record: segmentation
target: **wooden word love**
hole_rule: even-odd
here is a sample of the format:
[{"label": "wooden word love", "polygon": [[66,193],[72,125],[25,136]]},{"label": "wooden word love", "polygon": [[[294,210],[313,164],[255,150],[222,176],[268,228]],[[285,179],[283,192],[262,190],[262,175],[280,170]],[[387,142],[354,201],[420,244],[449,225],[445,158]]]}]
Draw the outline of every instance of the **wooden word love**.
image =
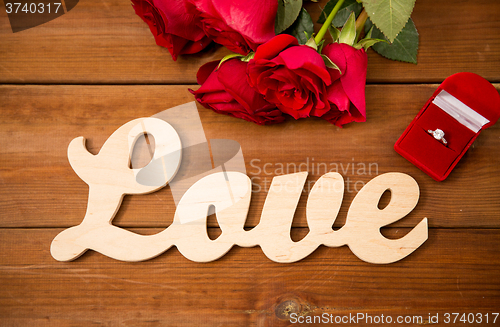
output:
[{"label": "wooden word love", "polygon": [[[307,172],[278,176],[273,179],[261,215],[260,223],[250,231],[245,231],[244,226],[251,200],[251,181],[247,175],[237,172],[219,172],[203,177],[190,187],[178,203],[173,222],[169,227],[157,234],[148,236],[140,235],[111,224],[125,194],[142,194],[156,191],[172,180],[181,162],[181,142],[174,128],[163,120],[152,118],[141,118],[124,124],[110,136],[97,155],[90,154],[85,147],[85,139],[81,137],[74,139],[68,147],[68,157],[71,165],[80,178],[90,186],[87,211],[85,217],[80,225],[62,231],[52,242],[51,254],[58,261],[70,261],[82,255],[86,250],[91,249],[118,260],[129,261],[143,261],[157,256],[174,246],[188,259],[198,262],[207,262],[219,259],[234,246],[251,247],[259,245],[266,256],[273,261],[284,263],[296,262],[311,254],[318,246],[339,247],[347,244],[357,257],[367,262],[380,264],[396,262],[410,254],[426,241],[428,234],[426,217],[406,235],[398,240],[387,239],[380,232],[380,228],[399,220],[413,210],[419,199],[419,186],[412,177],[401,173],[387,173],[376,177],[365,185],[355,197],[349,209],[345,225],[338,232],[331,229],[341,206],[344,192],[344,181],[340,174],[331,172],[324,175],[316,182],[308,197],[306,211],[309,232],[302,240],[295,242],[289,237],[294,214],[307,176]],[[136,140],[146,131],[155,137],[155,150],[153,160],[142,169],[129,169],[130,155]],[[208,236],[206,226],[207,214],[213,204],[222,234],[213,241]],[[386,190],[391,190],[391,202],[382,210],[378,208],[379,199]],[[139,178],[144,170],[147,178]]]}]

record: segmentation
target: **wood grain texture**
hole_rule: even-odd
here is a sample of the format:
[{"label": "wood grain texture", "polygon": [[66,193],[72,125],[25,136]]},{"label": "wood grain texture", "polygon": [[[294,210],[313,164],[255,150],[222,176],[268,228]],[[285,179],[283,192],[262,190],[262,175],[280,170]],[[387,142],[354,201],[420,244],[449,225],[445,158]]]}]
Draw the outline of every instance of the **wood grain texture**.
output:
[{"label": "wood grain texture", "polygon": [[[177,62],[173,62],[167,50],[156,45],[154,39],[147,26],[134,12],[128,0],[105,0],[101,1],[80,1],[74,9],[57,19],[38,27],[17,33],[12,33],[6,13],[0,10],[0,83],[23,83],[129,84],[158,83],[177,84],[196,83],[196,73],[201,64],[213,60],[219,60],[229,52],[220,47],[212,47],[200,54],[180,57]],[[462,71],[474,72],[493,82],[500,82],[500,40],[495,32],[500,29],[500,22],[497,18],[500,7],[500,2],[496,0],[464,1],[446,1],[418,0],[412,15],[420,35],[418,65],[394,62],[383,58],[369,50],[368,83],[391,83],[440,82],[450,75]],[[323,0],[318,3],[308,2],[306,6],[315,22],[327,0]],[[317,23],[315,29],[320,30]]]},{"label": "wood grain texture", "polygon": [[[289,313],[320,315],[325,312],[336,315],[362,312],[374,315],[423,315],[423,323],[430,314],[452,312],[497,312],[500,305],[500,282],[498,278],[500,238],[500,230],[430,230],[428,241],[408,258],[391,265],[372,265],[359,260],[346,248],[321,248],[302,261],[292,264],[278,264],[266,259],[259,248],[234,248],[221,260],[203,264],[190,262],[173,249],[153,260],[141,263],[128,263],[118,262],[93,252],[87,253],[73,263],[56,262],[49,254],[50,241],[61,229],[0,229],[0,319],[3,326],[35,325],[40,326],[87,326],[91,325],[124,326],[289,326]],[[392,237],[406,231],[395,228],[389,232]],[[159,230],[134,230],[141,233],[151,233]],[[304,229],[299,229],[299,237],[305,234]]]},{"label": "wood grain texture", "polygon": [[[198,110],[207,139],[231,139],[240,143],[245,160],[247,173],[254,183],[254,192],[246,225],[250,227],[257,225],[271,181],[274,176],[308,170],[309,176],[292,225],[306,227],[305,208],[308,192],[326,169],[339,172],[345,179],[345,196],[335,226],[340,227],[345,223],[347,209],[360,187],[379,174],[395,171],[406,173],[415,178],[420,187],[421,196],[415,210],[395,225],[399,227],[413,227],[426,216],[431,227],[498,227],[500,206],[500,157],[497,152],[500,145],[500,124],[483,131],[446,181],[438,183],[396,153],[393,148],[395,142],[438,85],[373,85],[367,87],[367,123],[352,124],[340,129],[320,119],[290,120],[281,125],[263,127],[241,120],[218,114],[198,105]],[[121,125],[136,118],[151,116],[161,111],[194,100],[185,86],[0,86],[0,176],[2,183],[0,189],[0,227],[67,227],[79,224],[85,215],[88,187],[72,170],[67,159],[67,148],[72,138],[85,135],[90,152],[96,154],[108,137]],[[114,221],[116,225],[130,227],[167,227],[173,220],[175,207],[170,190],[166,188],[148,195],[126,196]]]}]

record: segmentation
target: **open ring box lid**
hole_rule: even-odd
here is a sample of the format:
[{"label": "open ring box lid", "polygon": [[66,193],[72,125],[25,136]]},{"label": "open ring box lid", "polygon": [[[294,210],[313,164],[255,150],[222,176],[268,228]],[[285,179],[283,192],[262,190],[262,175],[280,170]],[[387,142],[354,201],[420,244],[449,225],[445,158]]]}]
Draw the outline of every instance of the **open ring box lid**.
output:
[{"label": "open ring box lid", "polygon": [[[444,181],[474,141],[481,131],[495,124],[500,116],[500,95],[493,85],[480,76],[472,73],[457,73],[445,79],[396,142],[394,148],[401,155],[437,181]],[[432,136],[428,131],[443,130],[447,146]]]}]

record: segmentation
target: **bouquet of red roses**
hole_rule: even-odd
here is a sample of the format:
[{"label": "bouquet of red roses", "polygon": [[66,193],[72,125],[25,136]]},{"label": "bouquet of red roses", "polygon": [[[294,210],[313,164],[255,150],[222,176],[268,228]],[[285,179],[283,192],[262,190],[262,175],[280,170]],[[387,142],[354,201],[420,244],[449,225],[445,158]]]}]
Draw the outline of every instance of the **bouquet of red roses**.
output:
[{"label": "bouquet of red roses", "polygon": [[[205,64],[198,71],[197,80],[201,87],[192,93],[200,104],[217,112],[240,118],[260,124],[282,123],[287,115],[296,119],[308,117],[320,117],[338,126],[351,122],[362,122],[366,120],[365,89],[367,62],[366,50],[372,46],[381,54],[391,59],[416,62],[418,36],[410,17],[415,0],[401,0],[410,3],[399,10],[409,12],[402,22],[391,23],[388,27],[372,7],[374,0],[331,0],[325,7],[318,22],[323,23],[322,28],[315,35],[311,17],[303,7],[301,0],[262,0],[258,1],[226,0],[132,0],[135,11],[148,24],[157,44],[167,48],[175,61],[178,55],[197,53],[213,42],[221,44],[234,52],[218,61]],[[324,35],[329,32],[333,42],[325,44]],[[391,8],[392,1],[379,0],[377,11],[386,1]]]}]

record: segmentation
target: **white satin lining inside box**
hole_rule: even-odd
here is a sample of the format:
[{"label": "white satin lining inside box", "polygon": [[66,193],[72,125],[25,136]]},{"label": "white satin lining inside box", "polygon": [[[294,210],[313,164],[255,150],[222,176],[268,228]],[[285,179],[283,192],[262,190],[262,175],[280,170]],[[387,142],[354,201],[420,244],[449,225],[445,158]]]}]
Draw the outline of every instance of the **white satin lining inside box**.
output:
[{"label": "white satin lining inside box", "polygon": [[433,103],[444,111],[463,125],[476,133],[486,124],[490,121],[484,117],[444,90],[443,90],[434,98]]}]

